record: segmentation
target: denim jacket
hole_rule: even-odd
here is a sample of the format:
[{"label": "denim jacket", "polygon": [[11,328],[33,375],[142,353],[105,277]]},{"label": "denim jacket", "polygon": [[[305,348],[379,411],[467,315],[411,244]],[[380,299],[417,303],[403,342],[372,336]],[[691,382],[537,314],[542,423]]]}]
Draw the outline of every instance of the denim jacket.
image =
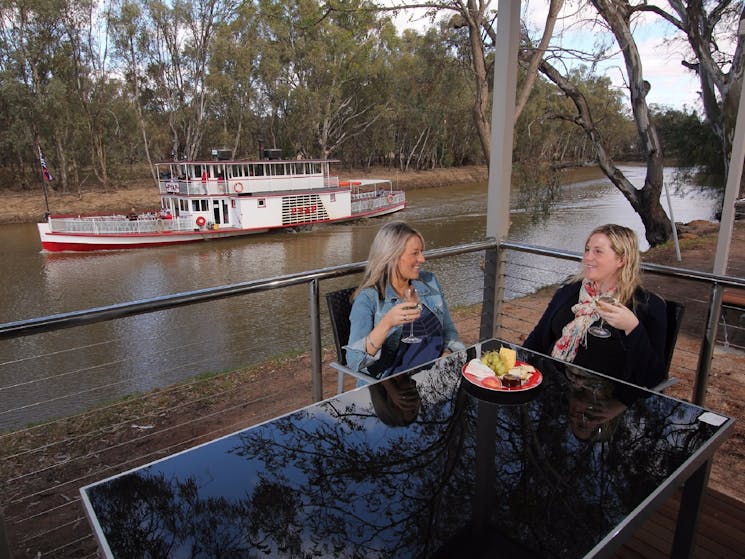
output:
[{"label": "denim jacket", "polygon": [[[402,302],[392,287],[388,284],[384,300],[379,300],[377,291],[372,287],[365,288],[355,298],[350,314],[350,336],[348,345],[344,346],[346,352],[347,364],[351,369],[367,373],[367,368],[378,361],[384,351],[396,352],[402,335],[403,325],[397,326],[388,331],[383,345],[374,356],[367,354],[365,347],[365,338],[392,307]],[[421,271],[417,280],[412,280],[412,286],[416,288],[421,302],[436,316],[442,325],[445,348],[452,352],[463,350],[466,346],[458,339],[458,333],[451,317],[440,286],[434,274],[428,271]]]}]

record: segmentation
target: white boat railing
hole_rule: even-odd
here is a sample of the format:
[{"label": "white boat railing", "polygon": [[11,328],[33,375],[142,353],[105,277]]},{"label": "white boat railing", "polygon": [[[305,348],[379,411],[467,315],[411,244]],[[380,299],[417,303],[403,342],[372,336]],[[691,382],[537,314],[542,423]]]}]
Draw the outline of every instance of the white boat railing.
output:
[{"label": "white boat railing", "polygon": [[182,231],[193,230],[195,226],[193,217],[183,217],[168,219],[138,216],[138,219],[131,220],[123,216],[78,217],[50,218],[49,223],[52,232],[67,233],[96,234],[121,234],[125,233],[136,234],[156,233],[166,231]]},{"label": "white boat railing", "polygon": [[365,193],[361,193],[353,197],[352,206],[352,214],[371,212],[393,204],[399,204],[405,202],[405,193],[401,192],[391,193],[381,190],[376,194],[375,192]]},{"label": "white boat railing", "polygon": [[161,178],[158,183],[160,195],[183,196],[217,196],[284,191],[289,190],[308,190],[324,188],[352,188],[355,195],[357,190],[382,189],[393,192],[393,186],[391,181],[387,179],[368,179],[340,180],[338,176],[330,175],[324,175],[320,173],[295,175],[277,174],[268,173],[263,175],[247,176],[230,176],[226,178],[220,178],[210,177],[205,179],[197,178]]}]

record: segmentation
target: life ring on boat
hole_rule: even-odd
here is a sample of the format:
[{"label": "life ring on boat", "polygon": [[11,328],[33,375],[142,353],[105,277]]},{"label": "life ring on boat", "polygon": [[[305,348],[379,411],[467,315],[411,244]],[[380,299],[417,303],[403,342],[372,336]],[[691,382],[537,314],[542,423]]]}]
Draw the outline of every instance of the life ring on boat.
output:
[{"label": "life ring on boat", "polygon": [[242,183],[239,182],[235,184],[233,188],[236,193],[240,193],[243,192],[243,187]]},{"label": "life ring on boat", "polygon": [[196,220],[196,224],[200,227],[202,227],[206,224],[206,220],[204,216],[198,216]]},{"label": "life ring on boat", "polygon": [[394,199],[394,196],[392,194],[388,194],[387,199],[388,203],[393,203]]}]

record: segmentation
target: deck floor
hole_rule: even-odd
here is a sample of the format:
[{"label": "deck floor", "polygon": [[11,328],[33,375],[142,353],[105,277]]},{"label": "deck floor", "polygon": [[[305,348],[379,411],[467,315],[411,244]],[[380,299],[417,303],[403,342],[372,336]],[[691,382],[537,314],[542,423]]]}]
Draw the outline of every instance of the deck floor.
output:
[{"label": "deck floor", "polygon": [[[707,559],[720,558],[725,559],[745,557],[745,504],[716,490],[708,489],[704,501],[700,517],[693,556],[696,559]],[[657,511],[615,555],[614,559],[648,559],[669,558],[670,554],[679,504],[679,495],[675,495]]]}]

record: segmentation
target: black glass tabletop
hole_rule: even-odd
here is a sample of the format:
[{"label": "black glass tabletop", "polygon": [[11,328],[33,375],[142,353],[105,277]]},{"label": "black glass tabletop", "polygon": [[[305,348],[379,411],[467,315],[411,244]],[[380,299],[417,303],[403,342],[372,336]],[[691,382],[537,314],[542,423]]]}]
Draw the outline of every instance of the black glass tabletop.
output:
[{"label": "black glass tabletop", "polygon": [[339,396],[83,488],[82,496],[104,552],[110,557],[396,557],[503,556],[572,558],[593,555],[614,539],[618,526],[643,513],[658,494],[713,453],[732,420],[691,404],[628,385],[517,347],[519,360],[534,366],[542,375],[541,383],[526,390],[506,391],[488,390],[463,378],[463,366],[479,352],[500,348],[501,342],[492,339],[481,346]]}]

